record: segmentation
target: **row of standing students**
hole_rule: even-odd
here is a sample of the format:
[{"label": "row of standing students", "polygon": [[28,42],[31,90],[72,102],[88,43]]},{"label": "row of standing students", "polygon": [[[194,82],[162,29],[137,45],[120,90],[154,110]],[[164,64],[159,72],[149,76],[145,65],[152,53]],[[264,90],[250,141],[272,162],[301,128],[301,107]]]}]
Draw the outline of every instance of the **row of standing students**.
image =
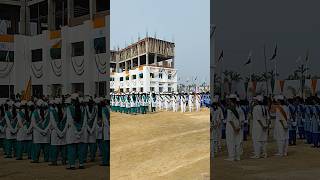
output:
[{"label": "row of standing students", "polygon": [[58,165],[58,160],[62,159],[60,164],[67,165],[67,169],[73,170],[76,169],[76,162],[77,160],[79,169],[83,169],[89,154],[89,158],[92,162],[96,161],[97,150],[102,157],[102,166],[109,166],[110,162],[110,135],[109,131],[110,121],[109,103],[106,99],[100,98],[93,99],[89,97],[79,97],[76,93],[65,99],[58,98],[46,102],[40,99],[35,102],[31,101],[20,101],[14,102],[10,100],[0,106],[0,145],[3,146],[5,158],[11,158],[15,157],[18,160],[22,160],[24,155],[34,163],[39,163],[40,155],[43,154],[43,158],[46,163],[50,161],[50,165]]}]

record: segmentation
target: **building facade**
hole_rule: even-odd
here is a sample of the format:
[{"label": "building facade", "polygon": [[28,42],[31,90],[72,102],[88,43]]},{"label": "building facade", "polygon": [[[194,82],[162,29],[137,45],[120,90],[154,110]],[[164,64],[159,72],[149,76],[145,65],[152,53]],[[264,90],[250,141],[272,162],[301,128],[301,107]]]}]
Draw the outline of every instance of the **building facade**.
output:
[{"label": "building facade", "polygon": [[174,52],[175,44],[171,42],[149,37],[147,37],[123,49],[115,51],[111,51],[110,78],[110,86],[111,92],[142,92],[146,93],[153,92],[159,93],[160,92],[177,92],[177,70],[174,66]]},{"label": "building facade", "polygon": [[54,96],[76,92],[85,95],[104,95],[109,94],[109,83],[110,37],[110,1],[90,0],[48,0],[10,1],[0,1],[0,9],[3,9],[0,14],[0,89],[1,98],[5,98],[13,94],[22,93],[29,79],[31,79],[32,85],[32,91],[34,96],[48,95]]}]

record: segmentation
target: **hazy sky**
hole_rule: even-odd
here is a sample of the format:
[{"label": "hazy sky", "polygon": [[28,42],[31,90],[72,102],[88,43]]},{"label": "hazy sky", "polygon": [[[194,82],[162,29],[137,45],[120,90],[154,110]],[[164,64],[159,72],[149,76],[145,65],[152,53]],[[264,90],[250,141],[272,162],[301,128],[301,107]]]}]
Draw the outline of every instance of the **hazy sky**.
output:
[{"label": "hazy sky", "polygon": [[145,37],[147,29],[149,36],[153,37],[156,31],[157,38],[173,41],[176,43],[176,67],[178,70],[178,75],[182,81],[193,78],[197,76],[199,81],[203,82],[206,79],[209,83],[210,45],[209,33],[210,29],[210,11],[209,0],[152,0],[111,0],[111,48],[119,46],[121,48],[129,44],[133,41],[137,41],[139,33],[141,38]]},{"label": "hazy sky", "polygon": [[[275,44],[278,43],[278,49],[277,68],[280,73],[281,78],[287,77],[297,65],[296,61],[300,55],[304,60],[307,49],[310,49],[310,62],[311,72],[320,75],[320,20],[319,22],[320,12],[319,10],[320,4],[319,0],[250,0],[214,0],[213,9],[214,22],[217,26],[216,33],[216,48],[220,52],[223,48],[224,52],[224,67],[240,71],[245,74],[249,74],[250,66],[244,67],[243,65],[247,59],[250,49],[253,53],[253,57],[252,72],[260,72],[264,71],[263,48],[265,43],[267,47],[267,57],[271,58]],[[268,61],[268,69],[274,69],[273,62]]]}]

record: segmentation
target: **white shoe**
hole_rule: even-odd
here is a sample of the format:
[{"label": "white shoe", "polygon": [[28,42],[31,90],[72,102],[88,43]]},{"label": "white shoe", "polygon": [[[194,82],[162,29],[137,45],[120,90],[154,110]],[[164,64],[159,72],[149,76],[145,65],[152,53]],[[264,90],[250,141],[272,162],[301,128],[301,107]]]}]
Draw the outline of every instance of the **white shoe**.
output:
[{"label": "white shoe", "polygon": [[226,159],[224,160],[226,161],[236,161],[232,158],[228,158]]},{"label": "white shoe", "polygon": [[252,159],[259,159],[260,157],[255,155],[250,157]]}]

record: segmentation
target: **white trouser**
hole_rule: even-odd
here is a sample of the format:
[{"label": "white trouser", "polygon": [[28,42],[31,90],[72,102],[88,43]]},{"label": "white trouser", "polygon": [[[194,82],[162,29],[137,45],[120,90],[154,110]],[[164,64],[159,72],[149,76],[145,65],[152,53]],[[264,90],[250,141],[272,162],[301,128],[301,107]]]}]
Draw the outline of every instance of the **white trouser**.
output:
[{"label": "white trouser", "polygon": [[241,144],[239,140],[237,143],[235,139],[229,140],[227,138],[227,144],[228,154],[228,158],[234,160],[240,160],[241,150]]},{"label": "white trouser", "polygon": [[196,103],[196,111],[200,111],[200,103]]},{"label": "white trouser", "polygon": [[277,140],[278,151],[278,155],[279,154],[282,156],[287,156],[288,146],[288,139],[283,139],[285,140]]},{"label": "white trouser", "polygon": [[189,111],[192,112],[192,108],[193,108],[190,104],[189,106]]},{"label": "white trouser", "polygon": [[254,151],[254,155],[258,157],[260,157],[262,155],[267,155],[267,142],[265,141],[255,141],[257,140],[253,141]]}]

